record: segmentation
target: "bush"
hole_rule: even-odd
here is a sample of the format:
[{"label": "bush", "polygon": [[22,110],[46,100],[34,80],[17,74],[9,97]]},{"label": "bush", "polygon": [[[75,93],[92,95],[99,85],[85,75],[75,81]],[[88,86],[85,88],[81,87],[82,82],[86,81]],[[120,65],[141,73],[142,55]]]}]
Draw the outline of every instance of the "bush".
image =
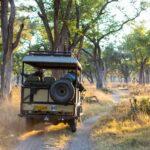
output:
[{"label": "bush", "polygon": [[150,99],[148,98],[142,98],[139,104],[139,109],[140,111],[148,114],[149,116],[150,114]]},{"label": "bush", "polygon": [[110,89],[106,88],[103,88],[100,90],[106,94],[112,94],[112,91]]}]

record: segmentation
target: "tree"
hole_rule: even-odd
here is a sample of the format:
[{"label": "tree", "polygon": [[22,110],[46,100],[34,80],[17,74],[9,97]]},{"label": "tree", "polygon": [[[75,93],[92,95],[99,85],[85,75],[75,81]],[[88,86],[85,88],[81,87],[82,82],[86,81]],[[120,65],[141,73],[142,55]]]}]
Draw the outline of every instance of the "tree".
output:
[{"label": "tree", "polygon": [[[111,1],[105,0],[96,0],[95,3],[94,3],[90,1],[86,1],[80,0],[81,1],[71,0],[66,1],[62,0],[54,0],[54,3],[50,2],[46,0],[35,0],[40,10],[38,13],[41,19],[42,20],[47,34],[48,40],[51,46],[51,50],[56,50],[60,51],[69,50],[73,50],[77,48],[81,50],[83,42],[84,37],[88,30],[90,30],[91,26],[95,23],[96,23],[99,18],[104,12],[105,8],[111,3],[116,1],[118,0],[109,0]],[[89,8],[93,7],[93,9],[92,10]]]},{"label": "tree", "polygon": [[[92,60],[91,59],[91,55],[89,51],[91,51],[91,49],[85,49],[87,50],[83,49],[82,50],[80,53],[81,57],[80,55],[80,61],[82,65],[83,69],[83,74],[88,80],[92,85],[94,82],[94,76],[95,72],[93,68],[93,65],[91,63],[94,61]],[[90,48],[90,47],[89,43],[87,46]]]},{"label": "tree", "polygon": [[96,79],[97,88],[101,88],[105,85],[104,84],[105,66],[102,57],[102,49],[100,45],[100,43],[110,35],[111,35],[123,29],[124,25],[136,19],[141,13],[145,8],[145,3],[141,3],[141,6],[138,8],[134,8],[135,2],[131,1],[130,4],[133,5],[133,11],[135,11],[135,14],[132,16],[126,12],[123,11],[123,8],[117,8],[117,5],[116,8],[123,14],[124,18],[123,16],[124,19],[120,21],[119,20],[115,20],[113,15],[109,15],[111,14],[111,10],[104,9],[105,13],[100,15],[99,24],[101,24],[104,26],[100,26],[96,24],[96,26],[93,26],[92,30],[89,30],[86,35],[87,39],[91,42],[93,46],[92,57],[94,64],[93,68],[94,67],[96,71],[95,77]]},{"label": "tree", "polygon": [[106,73],[110,75],[111,76],[116,74],[117,76],[119,75],[124,78],[124,82],[127,83],[128,83],[130,75],[133,70],[132,59],[132,55],[129,53],[123,50],[120,46],[116,48],[114,48],[113,44],[111,44],[107,46],[104,51],[102,55],[103,55],[103,60],[105,63],[106,69]]},{"label": "tree", "polygon": [[139,73],[139,82],[140,84],[145,83],[145,79],[144,72],[146,68],[146,67],[149,63],[150,59],[150,30],[146,30],[143,25],[135,27],[135,28],[132,33],[126,36],[123,45],[126,50],[127,51],[131,53],[133,57],[132,56],[133,62],[137,68],[137,69]]},{"label": "tree", "polygon": [[[21,24],[16,36],[15,40],[14,37],[14,25],[16,12],[16,8],[15,5],[14,0],[1,0],[1,22],[2,40],[2,51],[3,55],[2,56],[3,61],[2,59],[1,77],[1,89],[2,95],[4,98],[8,98],[9,93],[10,95],[11,89],[11,79],[12,69],[12,65],[13,57],[12,59],[13,53],[14,49],[15,50],[19,43],[22,31],[23,31],[24,24]],[[10,3],[10,8],[9,6]]]},{"label": "tree", "polygon": [[[38,14],[42,21],[44,25],[47,35],[51,50],[66,51],[75,51],[76,50],[80,52],[84,44],[84,40],[85,34],[89,40],[93,45],[93,54],[92,60],[94,61],[93,66],[96,70],[95,75],[97,82],[97,88],[103,87],[104,74],[105,70],[104,64],[101,55],[101,51],[100,42],[108,36],[122,29],[124,25],[138,17],[143,9],[143,7],[139,8],[136,7],[136,2],[132,0],[128,2],[133,5],[132,10],[133,8],[134,15],[132,16],[128,15],[124,8],[117,8],[117,4],[115,7],[123,14],[124,19],[120,21],[121,20],[114,20],[114,16],[109,14],[112,14],[110,5],[114,3],[114,2],[118,3],[122,3],[118,0],[96,0],[94,4],[87,0],[88,1],[78,0],[80,1],[72,0],[67,1],[61,0],[50,2],[46,0],[35,0],[37,4],[39,9]],[[102,30],[101,25],[98,29],[99,23],[106,27]]]},{"label": "tree", "polygon": [[14,52],[13,57],[14,58],[13,65],[13,72],[15,76],[17,81],[16,82],[18,86],[20,79],[20,75],[22,71],[22,60],[23,58],[26,54],[26,52]]}]

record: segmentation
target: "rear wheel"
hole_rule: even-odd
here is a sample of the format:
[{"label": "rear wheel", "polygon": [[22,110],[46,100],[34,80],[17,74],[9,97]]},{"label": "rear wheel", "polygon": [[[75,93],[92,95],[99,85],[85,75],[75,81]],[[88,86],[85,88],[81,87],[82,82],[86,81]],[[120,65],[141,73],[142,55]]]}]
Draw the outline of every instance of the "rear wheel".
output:
[{"label": "rear wheel", "polygon": [[26,130],[30,130],[33,129],[33,128],[35,124],[35,120],[32,118],[26,118]]},{"label": "rear wheel", "polygon": [[73,119],[69,121],[69,125],[72,132],[76,132],[77,128],[77,120],[75,119]]}]

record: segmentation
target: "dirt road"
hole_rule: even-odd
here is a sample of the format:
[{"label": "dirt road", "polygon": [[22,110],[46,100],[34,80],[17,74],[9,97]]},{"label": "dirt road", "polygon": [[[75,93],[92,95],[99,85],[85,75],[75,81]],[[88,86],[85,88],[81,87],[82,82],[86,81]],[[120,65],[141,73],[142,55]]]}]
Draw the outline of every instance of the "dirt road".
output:
[{"label": "dirt road", "polygon": [[37,136],[31,137],[27,139],[25,141],[19,142],[21,143],[17,146],[16,150],[44,150],[43,139],[42,141],[43,137],[44,136],[39,135]]},{"label": "dirt road", "polygon": [[92,117],[88,119],[83,123],[82,123],[81,127],[78,131],[76,136],[73,140],[69,142],[65,149],[68,150],[91,150],[92,148],[92,146],[90,138],[90,130],[95,122],[98,120],[99,116],[96,116]]},{"label": "dirt road", "polygon": [[48,134],[43,132],[38,135],[34,135],[26,139],[21,141],[15,150],[91,150],[90,132],[90,130],[95,122],[98,120],[99,116],[93,116],[95,117],[91,117],[82,123],[81,124],[80,128],[78,130],[76,134],[75,132],[75,138],[74,138],[68,143],[67,143],[65,147],[60,149],[61,148],[52,147],[49,145],[45,144],[44,139],[45,134]]},{"label": "dirt road", "polygon": [[[44,142],[44,135],[45,133],[40,134],[35,136],[30,137],[25,140],[20,142],[20,143],[15,150],[91,150],[92,148],[92,143],[90,139],[90,132],[92,127],[99,118],[101,115],[100,113],[100,115],[92,117],[91,117],[83,122],[77,132],[76,134],[75,132],[75,137],[68,143],[65,144],[67,145],[63,148],[59,148],[47,146]],[[116,103],[120,101],[120,97],[126,93],[120,90],[118,91],[113,93],[113,101]],[[107,111],[106,113],[108,113]]]},{"label": "dirt road", "polygon": [[[92,117],[88,119],[84,122],[83,123],[81,127],[78,131],[76,137],[71,141],[70,142],[65,149],[66,150],[90,150],[94,149],[92,147],[92,143],[90,137],[90,132],[92,128],[92,127],[95,123],[100,117],[101,116],[105,114],[109,113],[110,109],[112,108],[109,107],[108,109],[109,111],[98,115],[99,116]],[[122,95],[126,94],[127,93],[121,90],[120,90],[116,92],[113,92],[112,96],[113,98],[114,103],[118,103],[120,100]]]}]

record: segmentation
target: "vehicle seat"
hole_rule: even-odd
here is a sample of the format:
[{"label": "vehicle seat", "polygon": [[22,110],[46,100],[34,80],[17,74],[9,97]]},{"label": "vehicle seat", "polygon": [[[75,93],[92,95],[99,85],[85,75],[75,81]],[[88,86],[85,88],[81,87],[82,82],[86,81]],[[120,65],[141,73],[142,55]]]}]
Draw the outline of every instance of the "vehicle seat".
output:
[{"label": "vehicle seat", "polygon": [[40,78],[36,76],[31,76],[27,77],[27,78],[25,82],[26,85],[33,83],[37,83],[38,82],[39,83],[40,82]]},{"label": "vehicle seat", "polygon": [[48,85],[51,85],[57,80],[53,77],[44,77],[44,83]]}]

